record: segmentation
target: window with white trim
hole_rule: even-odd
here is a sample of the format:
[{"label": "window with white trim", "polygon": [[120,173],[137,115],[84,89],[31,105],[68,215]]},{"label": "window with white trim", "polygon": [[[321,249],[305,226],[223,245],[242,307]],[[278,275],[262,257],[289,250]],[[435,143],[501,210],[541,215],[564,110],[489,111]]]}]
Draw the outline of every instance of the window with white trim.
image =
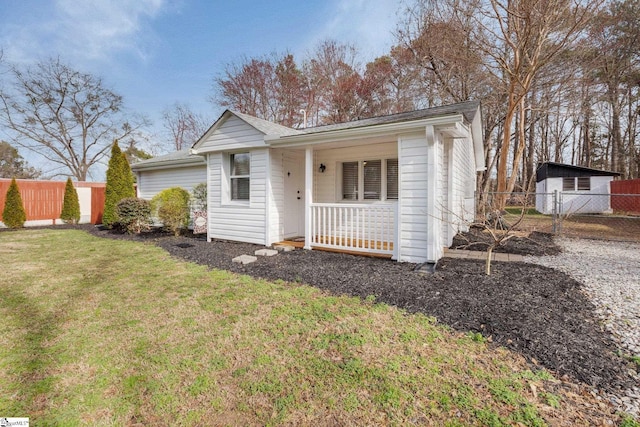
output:
[{"label": "window with white trim", "polygon": [[394,159],[386,159],[386,180],[387,184],[386,191],[386,200],[398,200],[398,159],[396,158]]},{"label": "window with white trim", "polygon": [[231,200],[249,200],[250,196],[250,153],[236,153],[230,155],[230,196]]},{"label": "window with white trim", "polygon": [[370,160],[366,161],[363,161],[364,200],[380,200],[382,191],[382,179],[381,175],[382,167],[382,160]]},{"label": "window with white trim", "polygon": [[342,165],[342,198],[345,200],[358,200],[358,171],[359,169],[358,162],[344,162]]},{"label": "window with white trim", "polygon": [[394,159],[380,159],[346,162],[342,162],[342,200],[349,201],[376,200],[398,200],[398,158]]}]

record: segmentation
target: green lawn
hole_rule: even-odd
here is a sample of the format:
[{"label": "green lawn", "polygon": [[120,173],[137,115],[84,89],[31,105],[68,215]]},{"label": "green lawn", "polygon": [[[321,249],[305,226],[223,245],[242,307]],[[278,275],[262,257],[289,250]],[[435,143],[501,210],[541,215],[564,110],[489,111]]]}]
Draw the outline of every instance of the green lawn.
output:
[{"label": "green lawn", "polygon": [[601,424],[608,408],[600,408],[585,396],[571,391],[544,371],[532,372],[518,355],[489,346],[481,335],[454,333],[422,315],[413,315],[373,301],[327,295],[312,287],[281,282],[272,283],[175,260],[156,246],[97,238],[76,230],[28,230],[0,233],[0,254],[3,266],[0,287],[0,416],[29,416],[33,425],[370,425],[521,425],[534,426],[570,421],[585,424]]}]

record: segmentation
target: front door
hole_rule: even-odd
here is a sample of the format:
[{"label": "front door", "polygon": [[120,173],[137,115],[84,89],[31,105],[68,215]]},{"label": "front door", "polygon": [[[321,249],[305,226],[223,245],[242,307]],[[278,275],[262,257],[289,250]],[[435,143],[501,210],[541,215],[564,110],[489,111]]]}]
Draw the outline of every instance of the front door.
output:
[{"label": "front door", "polygon": [[287,152],[284,156],[284,211],[284,237],[289,238],[303,236],[304,224],[304,161],[303,152]]}]

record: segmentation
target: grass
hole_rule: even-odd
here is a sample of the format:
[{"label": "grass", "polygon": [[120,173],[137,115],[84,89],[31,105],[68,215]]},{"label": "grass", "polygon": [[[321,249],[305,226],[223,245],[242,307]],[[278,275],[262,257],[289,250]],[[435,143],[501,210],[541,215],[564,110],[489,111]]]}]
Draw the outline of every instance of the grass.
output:
[{"label": "grass", "polygon": [[[455,333],[424,316],[407,314],[397,309],[367,300],[325,294],[307,285],[268,282],[175,260],[155,246],[96,238],[75,230],[29,230],[0,233],[0,252],[4,267],[0,290],[0,416],[29,416],[33,425],[325,425],[329,424],[388,425],[546,425],[570,419],[599,424],[607,415],[594,406],[587,414],[580,414],[589,397],[573,394],[568,399],[548,371],[530,371],[520,356],[489,346],[481,335]],[[544,391],[545,384],[555,384],[553,395]]]},{"label": "grass", "polygon": [[[523,207],[505,207],[505,211],[509,214],[520,216],[522,212]],[[536,215],[538,216],[543,215],[534,208],[530,207],[529,208],[525,208],[525,213],[523,214],[527,216]]]}]

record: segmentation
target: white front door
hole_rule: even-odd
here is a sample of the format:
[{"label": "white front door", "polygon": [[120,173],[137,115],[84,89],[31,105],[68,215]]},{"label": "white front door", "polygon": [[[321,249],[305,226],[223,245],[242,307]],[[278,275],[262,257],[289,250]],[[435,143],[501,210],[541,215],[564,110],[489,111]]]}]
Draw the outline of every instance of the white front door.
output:
[{"label": "white front door", "polygon": [[284,154],[283,170],[284,178],[284,237],[289,238],[303,236],[304,224],[304,153],[300,153],[293,151]]}]

